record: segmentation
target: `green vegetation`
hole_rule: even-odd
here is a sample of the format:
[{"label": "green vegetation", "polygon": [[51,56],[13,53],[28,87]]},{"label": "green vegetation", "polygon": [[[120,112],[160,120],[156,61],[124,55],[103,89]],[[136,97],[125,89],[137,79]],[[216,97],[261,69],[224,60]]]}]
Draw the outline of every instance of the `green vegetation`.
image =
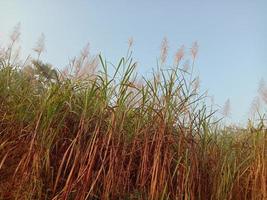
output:
[{"label": "green vegetation", "polygon": [[[183,48],[177,52],[175,65],[171,69],[162,68],[166,59],[166,40],[163,45],[161,58],[157,69],[151,77],[140,79],[136,71],[136,63],[132,60],[130,51],[114,66],[109,64],[101,55],[90,59],[86,50],[61,73],[39,60],[40,52],[36,61],[29,59],[25,62],[19,62],[12,52],[12,45],[1,53],[0,58],[0,199],[165,199],[205,199],[224,200],[267,199],[267,133],[263,118],[255,126],[251,121],[246,128],[226,127],[213,116],[214,111],[205,102],[205,96],[198,93],[198,78],[193,77],[193,64],[190,69],[182,68]],[[196,57],[197,44],[191,50],[193,63]]]}]

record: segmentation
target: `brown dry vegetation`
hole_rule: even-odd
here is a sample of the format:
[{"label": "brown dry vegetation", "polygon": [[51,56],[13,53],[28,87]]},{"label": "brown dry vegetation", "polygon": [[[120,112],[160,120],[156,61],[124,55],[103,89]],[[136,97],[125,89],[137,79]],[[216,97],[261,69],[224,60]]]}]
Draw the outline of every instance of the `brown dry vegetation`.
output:
[{"label": "brown dry vegetation", "polygon": [[[246,129],[225,127],[214,120],[212,110],[205,105],[204,96],[198,94],[199,81],[188,70],[180,69],[181,60],[184,55],[184,46],[177,52],[173,69],[164,70],[160,67],[152,77],[137,81],[135,70],[136,65],[131,58],[130,53],[122,59],[113,71],[108,69],[108,64],[101,56],[93,58],[88,56],[87,49],[61,73],[54,70],[50,66],[39,61],[41,52],[37,51],[39,60],[19,63],[12,54],[12,45],[1,53],[0,76],[0,199],[159,199],[207,199],[224,200],[267,199],[267,134],[263,118],[255,126],[251,121]],[[164,39],[161,64],[165,63],[168,44]],[[199,47],[195,43],[191,50],[193,64]],[[100,66],[98,73],[95,69],[99,62]],[[39,49],[44,47],[40,41]],[[15,42],[17,36],[13,36]]]}]

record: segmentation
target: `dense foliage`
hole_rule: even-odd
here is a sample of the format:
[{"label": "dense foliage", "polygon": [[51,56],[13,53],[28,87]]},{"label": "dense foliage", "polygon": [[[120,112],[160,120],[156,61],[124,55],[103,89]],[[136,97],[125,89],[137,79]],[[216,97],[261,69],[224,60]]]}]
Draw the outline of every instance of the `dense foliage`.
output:
[{"label": "dense foliage", "polygon": [[[39,60],[30,59],[26,62],[19,62],[12,60],[11,49],[7,49],[1,56],[0,69],[0,199],[204,199],[243,199],[267,199],[267,133],[262,119],[257,125],[249,124],[247,128],[224,127],[220,122],[216,122],[213,116],[213,110],[205,104],[205,96],[199,94],[197,78],[193,78],[192,71],[180,68],[181,52],[175,65],[171,69],[161,68],[162,62],[150,78],[140,79],[135,70],[136,64],[131,58],[130,52],[114,67],[101,56],[90,59],[85,54],[73,61],[67,70],[60,72]],[[196,52],[192,51],[194,60]]]}]

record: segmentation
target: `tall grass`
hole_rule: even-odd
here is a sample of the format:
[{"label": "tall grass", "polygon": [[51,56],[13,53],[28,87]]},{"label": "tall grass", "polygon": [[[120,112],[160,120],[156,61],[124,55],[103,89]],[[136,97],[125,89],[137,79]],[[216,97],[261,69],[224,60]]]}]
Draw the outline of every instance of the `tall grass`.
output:
[{"label": "tall grass", "polygon": [[[177,52],[175,65],[168,69],[162,67],[166,59],[167,44],[166,39],[163,44],[166,48],[162,53],[158,68],[150,78],[144,78],[140,82],[136,70],[136,64],[131,57],[130,51],[114,66],[110,64],[100,55],[90,60],[86,53],[74,60],[64,72],[58,72],[49,65],[40,61],[40,51],[37,60],[26,62],[16,62],[9,47],[1,56],[0,73],[0,199],[140,199],[234,199],[267,199],[267,133],[263,120],[257,124],[250,123],[246,129],[225,127],[213,119],[213,112],[205,103],[205,96],[198,93],[199,80],[194,78],[191,70],[181,69],[181,59],[184,55],[183,47]],[[194,64],[198,47],[195,43],[191,51]],[[83,69],[89,66],[92,73],[85,73]],[[97,62],[100,65],[97,72]]]}]

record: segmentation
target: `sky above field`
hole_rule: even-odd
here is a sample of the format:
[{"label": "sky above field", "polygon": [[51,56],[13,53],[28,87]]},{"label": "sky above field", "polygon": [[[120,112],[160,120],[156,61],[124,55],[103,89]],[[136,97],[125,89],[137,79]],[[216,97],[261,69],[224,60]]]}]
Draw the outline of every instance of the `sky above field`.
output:
[{"label": "sky above field", "polygon": [[199,45],[199,52],[196,63],[196,68],[201,80],[201,87],[208,90],[210,94],[214,96],[217,104],[222,105],[229,98],[231,102],[231,114],[230,119],[235,122],[244,122],[248,116],[251,103],[257,93],[259,81],[263,78],[267,79],[267,0],[188,0],[184,1],[178,0],[73,0],[0,0],[0,45],[7,44],[8,38],[13,28],[17,23],[21,22],[21,45],[24,56],[33,53],[32,49],[42,32],[45,36],[46,51],[42,58],[59,68],[63,67],[67,64],[69,59],[79,54],[80,50],[89,42],[92,54],[102,53],[110,61],[116,63],[119,58],[124,55],[127,49],[127,39],[132,36],[134,40],[134,58],[138,61],[139,71],[145,75],[156,67],[156,61],[159,56],[161,40],[165,37],[169,39],[169,60],[172,61],[176,50],[183,44],[189,49],[193,42],[197,41]]}]

